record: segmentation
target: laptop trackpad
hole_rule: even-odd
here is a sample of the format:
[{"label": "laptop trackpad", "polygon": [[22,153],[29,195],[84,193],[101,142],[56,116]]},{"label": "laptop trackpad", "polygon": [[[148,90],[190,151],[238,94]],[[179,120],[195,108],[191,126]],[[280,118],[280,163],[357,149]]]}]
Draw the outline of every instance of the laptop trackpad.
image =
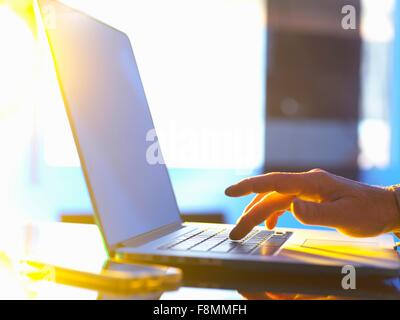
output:
[{"label": "laptop trackpad", "polygon": [[312,248],[316,248],[320,249],[327,248],[340,250],[341,248],[356,247],[366,247],[370,248],[372,247],[377,248],[379,247],[379,243],[370,241],[354,241],[348,240],[350,241],[342,240],[333,240],[313,239],[308,239],[303,243],[302,247]]},{"label": "laptop trackpad", "polygon": [[300,247],[296,245],[284,247],[278,256],[283,256],[298,261],[309,263],[325,265],[334,265],[346,263],[361,265],[371,265],[379,267],[398,267],[399,263],[397,253],[393,250],[386,249],[381,247],[379,242],[372,239],[358,240],[348,239],[306,239]]}]

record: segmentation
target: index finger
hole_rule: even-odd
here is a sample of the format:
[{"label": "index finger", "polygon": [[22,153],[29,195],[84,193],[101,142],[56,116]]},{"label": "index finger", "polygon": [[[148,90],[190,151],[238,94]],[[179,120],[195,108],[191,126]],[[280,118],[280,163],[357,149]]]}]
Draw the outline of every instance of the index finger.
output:
[{"label": "index finger", "polygon": [[253,193],[266,193],[275,191],[282,194],[298,195],[310,193],[311,194],[317,192],[317,184],[310,173],[266,173],[268,174],[248,178],[243,180],[238,183],[227,188],[225,191],[226,196],[237,197],[247,195]]},{"label": "index finger", "polygon": [[240,218],[236,226],[232,229],[230,233],[230,239],[235,240],[241,239],[249,233],[252,229],[263,221],[269,218],[273,214],[279,211],[285,210],[289,208],[293,198],[293,196],[284,195],[274,192],[267,196],[261,201]]}]

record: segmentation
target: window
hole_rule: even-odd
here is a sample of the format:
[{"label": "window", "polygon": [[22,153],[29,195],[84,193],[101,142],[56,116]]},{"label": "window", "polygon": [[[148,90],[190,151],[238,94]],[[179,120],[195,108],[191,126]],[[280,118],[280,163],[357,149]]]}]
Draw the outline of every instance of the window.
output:
[{"label": "window", "polygon": [[[127,33],[131,39],[167,165],[171,168],[236,169],[253,170],[262,167],[264,155],[264,65],[265,57],[264,42],[265,33],[263,0],[205,0],[201,1],[175,0],[168,1],[154,0],[145,1],[109,0],[64,0],[63,2],[81,10]],[[46,163],[53,167],[73,167],[79,164],[63,108],[61,103],[44,117],[45,139],[44,149]]]},{"label": "window", "polygon": [[391,121],[392,115],[391,84],[393,73],[393,66],[394,62],[392,52],[393,52],[394,30],[394,16],[395,1],[391,0],[378,1],[368,0],[362,0],[363,10],[361,28],[361,33],[363,40],[362,90],[362,95],[361,116],[359,128],[359,139],[360,149],[359,164],[362,169],[385,169],[389,167],[392,159],[391,148],[391,141],[393,132],[391,129],[392,124]]}]

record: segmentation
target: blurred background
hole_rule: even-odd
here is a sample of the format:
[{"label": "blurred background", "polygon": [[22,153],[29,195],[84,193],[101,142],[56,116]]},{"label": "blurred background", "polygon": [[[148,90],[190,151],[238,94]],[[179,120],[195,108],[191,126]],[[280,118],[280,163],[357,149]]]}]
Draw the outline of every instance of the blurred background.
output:
[{"label": "blurred background", "polygon": [[[63,2],[123,31],[130,37],[180,208],[186,220],[197,221],[234,222],[250,198],[227,199],[223,192],[226,186],[247,176],[273,170],[307,170],[317,167],[372,184],[388,185],[400,182],[400,2],[393,0],[170,0],[64,0]],[[23,219],[46,221],[90,221],[92,209],[65,113],[42,23],[37,18],[33,0],[0,0],[0,217],[4,222]],[[342,28],[343,8],[347,4],[356,9],[355,29]],[[286,213],[279,222],[279,226],[303,227]],[[47,18],[52,19],[50,7]]]}]

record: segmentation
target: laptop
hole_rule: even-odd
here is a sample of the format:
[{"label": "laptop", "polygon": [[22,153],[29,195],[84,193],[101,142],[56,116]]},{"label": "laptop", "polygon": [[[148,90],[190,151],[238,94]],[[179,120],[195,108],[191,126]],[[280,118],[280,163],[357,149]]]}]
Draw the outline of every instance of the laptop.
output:
[{"label": "laptop", "polygon": [[[68,117],[97,222],[110,257],[119,261],[158,263],[188,268],[201,266],[207,268],[212,266],[235,272],[242,271],[313,273],[340,273],[344,265],[353,265],[359,274],[392,276],[399,274],[400,262],[395,249],[392,235],[363,239],[352,239],[333,231],[277,228],[273,232],[257,226],[242,241],[230,241],[228,235],[233,226],[225,224],[187,223],[182,221],[166,165],[159,162],[149,161],[149,152],[154,152],[154,126],[130,41],[127,35],[95,19],[53,0],[39,0],[42,16],[51,11],[54,15],[52,24],[45,27]],[[160,158],[161,152],[158,145],[157,151]]]}]

